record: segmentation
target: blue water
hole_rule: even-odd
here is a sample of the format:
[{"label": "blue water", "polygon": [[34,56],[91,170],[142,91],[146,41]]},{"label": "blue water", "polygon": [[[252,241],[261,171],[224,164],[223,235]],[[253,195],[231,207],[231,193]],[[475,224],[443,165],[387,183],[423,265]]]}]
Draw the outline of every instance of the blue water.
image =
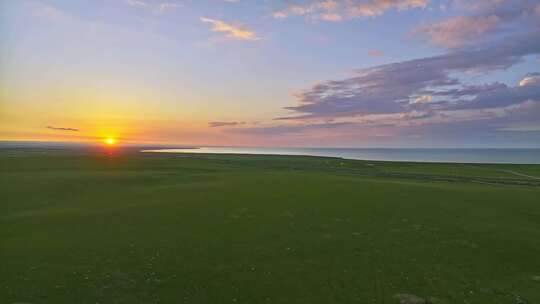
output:
[{"label": "blue water", "polygon": [[540,164],[540,149],[397,149],[375,148],[254,148],[232,147],[201,147],[199,148],[167,149],[149,150],[142,150],[146,152],[175,153],[205,153],[250,154],[291,155],[302,155],[336,157],[365,160],[396,161],[433,162],[483,163],[502,163],[525,164]]}]

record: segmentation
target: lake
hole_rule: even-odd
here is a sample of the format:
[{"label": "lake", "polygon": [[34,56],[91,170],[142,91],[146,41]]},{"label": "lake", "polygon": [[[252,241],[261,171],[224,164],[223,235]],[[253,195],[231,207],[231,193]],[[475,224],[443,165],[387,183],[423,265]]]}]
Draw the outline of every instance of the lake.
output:
[{"label": "lake", "polygon": [[227,147],[201,147],[197,148],[165,149],[145,150],[142,152],[171,153],[209,153],[232,154],[258,154],[281,155],[301,155],[335,157],[339,157],[349,159],[391,161],[437,162],[480,163],[503,163],[526,164],[540,164],[540,149],[446,149],[429,149],[425,148],[421,149],[415,148],[408,149],[394,148],[271,148]]}]

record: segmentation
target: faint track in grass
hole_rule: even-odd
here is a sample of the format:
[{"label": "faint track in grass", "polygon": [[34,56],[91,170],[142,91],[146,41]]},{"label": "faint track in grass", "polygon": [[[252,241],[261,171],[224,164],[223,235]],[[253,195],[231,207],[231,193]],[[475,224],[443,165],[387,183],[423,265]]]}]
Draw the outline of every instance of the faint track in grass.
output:
[{"label": "faint track in grass", "polygon": [[[412,173],[385,171],[367,171],[357,168],[349,168],[345,169],[333,167],[328,167],[322,168],[308,168],[311,169],[344,174],[349,174],[357,176],[381,178],[392,178],[430,182],[446,182],[469,183],[476,183],[495,186],[507,185],[510,186],[525,186],[540,187],[540,178],[530,178],[525,179],[507,178],[482,177],[476,176],[464,176],[442,175]],[[301,170],[301,168],[294,168],[297,170]]]},{"label": "faint track in grass", "polygon": [[[316,171],[357,176],[372,178],[379,178],[402,179],[414,181],[429,182],[441,182],[470,183],[483,184],[487,186],[517,186],[540,187],[540,178],[513,171],[505,173],[514,175],[522,178],[504,177],[472,176],[462,175],[439,174],[404,172],[398,172],[379,167],[370,162],[345,160],[340,158],[323,158],[324,162],[300,164],[297,163],[279,162],[279,156],[273,162],[250,159],[240,162],[239,159],[226,159],[213,157],[212,160],[231,166],[236,166],[240,165],[255,168],[261,168],[275,170],[300,171]],[[190,158],[197,158],[208,159],[208,155],[189,155]],[[323,159],[316,157],[298,157],[298,159]],[[504,169],[493,169],[501,172]]]},{"label": "faint track in grass", "polygon": [[525,186],[540,187],[540,178],[536,179],[527,179],[501,178],[485,177],[463,176],[441,175],[425,174],[398,172],[384,171],[368,172],[357,170],[333,170],[334,172],[347,173],[368,177],[380,177],[404,179],[421,181],[432,182],[447,182],[470,183],[477,183],[496,186],[498,185],[521,186]]},{"label": "faint track in grass", "polygon": [[533,179],[540,180],[540,177],[529,175],[518,172],[512,170],[504,169],[500,169],[497,171],[502,172],[512,174],[517,176],[529,178]]}]

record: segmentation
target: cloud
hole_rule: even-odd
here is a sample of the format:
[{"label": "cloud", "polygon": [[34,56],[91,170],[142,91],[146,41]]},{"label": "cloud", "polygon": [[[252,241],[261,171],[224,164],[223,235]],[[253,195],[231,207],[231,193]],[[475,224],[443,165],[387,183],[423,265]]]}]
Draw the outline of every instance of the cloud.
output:
[{"label": "cloud", "polygon": [[363,0],[313,0],[303,4],[289,4],[286,8],[276,11],[271,15],[275,18],[282,19],[294,16],[303,16],[310,19],[334,22],[358,18],[375,17],[383,14],[389,10],[394,9],[399,11],[416,8],[425,8],[429,0],[371,0],[367,1]]},{"label": "cloud", "polygon": [[159,4],[159,12],[165,12],[172,11],[180,7],[182,7],[183,6],[177,3],[168,2],[164,2]]},{"label": "cloud", "polygon": [[540,84],[540,73],[528,73],[523,79],[519,81],[519,85],[520,87],[525,86],[536,85]]},{"label": "cloud", "polygon": [[[420,140],[417,143],[435,142],[440,141],[442,145],[463,144],[468,141],[474,145],[479,139],[508,143],[508,139],[504,133],[511,131],[516,133],[533,132],[540,133],[540,123],[538,119],[540,112],[540,101],[528,101],[515,105],[491,109],[478,109],[451,111],[428,112],[424,111],[412,111],[390,115],[375,115],[363,121],[355,121],[283,124],[268,126],[227,129],[227,132],[255,136],[270,136],[276,138],[285,138],[291,135],[295,137],[289,138],[294,142],[294,138],[311,139],[314,144],[320,144],[320,139],[324,138],[327,143],[336,138],[345,138],[349,144],[352,139],[356,142],[369,143],[372,138],[371,144],[381,145],[400,146],[400,142],[411,144],[412,139]],[[523,144],[530,144],[530,138],[512,137],[511,142],[516,145],[518,139]]]},{"label": "cloud", "polygon": [[296,134],[314,130],[320,130],[333,129],[353,125],[350,123],[319,123],[317,124],[307,124],[285,125],[254,127],[240,128],[228,130],[231,133],[235,133],[257,135],[273,135],[292,134]]},{"label": "cloud", "polygon": [[63,127],[47,126],[46,128],[51,130],[62,131],[76,132],[80,130],[79,129],[73,128]]},{"label": "cloud", "polygon": [[255,41],[260,39],[255,32],[244,27],[243,26],[230,24],[223,21],[204,17],[199,18],[203,22],[212,24],[212,31],[226,33],[228,37],[233,39],[251,41]]},{"label": "cloud", "polygon": [[321,20],[332,22],[336,22],[343,21],[343,16],[337,13],[323,13],[325,14],[321,14]]},{"label": "cloud", "polygon": [[64,11],[54,6],[38,3],[31,3],[31,10],[34,15],[48,20],[54,22],[60,22],[69,21],[70,19],[69,15]]},{"label": "cloud", "polygon": [[140,0],[126,0],[124,1],[127,5],[137,7],[147,7],[150,5],[144,1]]},{"label": "cloud", "polygon": [[[410,101],[421,95],[431,95],[435,97],[430,103],[433,107],[452,106],[470,107],[469,103],[477,102],[474,107],[489,107],[489,102],[483,98],[495,89],[502,94],[507,88],[500,89],[500,85],[487,85],[474,87],[463,85],[455,75],[459,73],[469,73],[488,72],[496,70],[504,70],[521,61],[524,56],[536,54],[540,54],[540,32],[534,32],[506,39],[475,49],[458,49],[442,55],[388,64],[365,69],[357,70],[352,78],[341,80],[333,80],[320,83],[307,90],[296,94],[299,104],[286,108],[302,115],[295,117],[288,117],[288,119],[330,118],[385,113],[399,113],[408,110]],[[526,95],[524,90],[516,93],[522,93]],[[476,101],[474,97],[482,97]]]},{"label": "cloud", "polygon": [[526,125],[514,125],[503,127],[496,130],[502,131],[517,132],[540,132],[540,124],[535,125],[533,124],[528,124]]},{"label": "cloud", "polygon": [[368,50],[368,55],[372,57],[380,57],[384,56],[384,52],[379,50],[370,50],[369,52]]},{"label": "cloud", "polygon": [[[294,114],[277,118],[269,125],[239,127],[230,131],[234,133],[257,135],[262,134],[273,136],[301,134],[310,138],[349,136],[349,139],[362,137],[393,138],[397,136],[418,136],[425,138],[430,136],[435,140],[449,136],[459,142],[458,136],[473,136],[495,138],[502,143],[506,140],[500,132],[532,132],[540,123],[540,73],[534,72],[524,75],[516,85],[497,82],[470,84],[465,82],[465,75],[481,75],[508,69],[521,62],[527,56],[540,54],[540,30],[533,31],[510,35],[498,40],[478,44],[473,47],[448,49],[446,53],[440,55],[386,64],[354,71],[352,76],[345,79],[324,81],[296,94],[297,104],[286,108]],[[476,129],[467,131],[465,126]]]},{"label": "cloud", "polygon": [[468,100],[464,99],[452,102],[453,103],[448,103],[442,108],[451,109],[480,109],[505,107],[520,104],[529,101],[540,101],[540,85],[537,83],[523,86],[518,86],[512,87],[502,84],[497,89],[482,91],[478,92],[472,99]]},{"label": "cloud", "polygon": [[170,2],[150,2],[146,0],[124,0],[124,3],[132,7],[142,8],[145,9],[150,10],[156,13],[164,13],[176,10],[178,8],[183,7],[183,4],[181,4],[174,2],[168,1]]},{"label": "cloud", "polygon": [[461,16],[448,19],[440,22],[419,27],[413,31],[413,34],[422,34],[428,36],[431,42],[437,45],[450,48],[460,47],[469,42],[473,41],[477,38],[494,29],[499,23],[499,18],[495,15],[489,15],[491,16],[469,17]]},{"label": "cloud", "polygon": [[55,8],[56,7],[46,6],[48,7],[43,7],[43,8],[40,13],[44,16],[45,16],[52,19],[56,19],[56,20],[65,18],[65,16],[64,12],[59,9]]},{"label": "cloud", "polygon": [[367,16],[372,17],[380,15],[390,9],[404,10],[408,9],[417,8],[425,8],[429,0],[374,0],[367,3],[362,3],[352,7],[351,12],[352,16],[359,17],[363,17]]},{"label": "cloud", "polygon": [[218,127],[229,127],[243,125],[247,124],[244,122],[235,122],[237,121],[229,122],[216,121],[214,122],[209,122],[209,126],[213,128]]},{"label": "cloud", "polygon": [[429,95],[421,95],[416,97],[409,103],[414,104],[421,104],[428,103],[432,102],[433,98],[433,96]]},{"label": "cloud", "polygon": [[529,11],[534,11],[537,1],[529,0],[510,1],[506,0],[482,0],[478,1],[456,1],[456,8],[465,10],[466,15],[462,16],[453,17],[440,21],[423,25],[412,30],[412,35],[423,37],[435,45],[446,48],[457,48],[476,45],[484,41],[500,39],[503,37],[509,37],[521,33],[527,32],[535,28],[539,28],[540,23],[534,20],[534,14],[530,14]]},{"label": "cloud", "polygon": [[453,2],[453,6],[457,9],[467,10],[472,11],[481,11],[485,10],[492,9],[504,3],[504,2],[508,2],[510,0],[473,0],[475,1],[467,0],[454,0]]}]

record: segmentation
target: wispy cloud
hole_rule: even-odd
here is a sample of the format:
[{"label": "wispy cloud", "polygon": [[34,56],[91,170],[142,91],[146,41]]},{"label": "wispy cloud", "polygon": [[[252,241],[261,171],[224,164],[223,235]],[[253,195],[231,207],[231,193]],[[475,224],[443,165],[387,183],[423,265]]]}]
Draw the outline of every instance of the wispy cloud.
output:
[{"label": "wispy cloud", "polygon": [[312,0],[307,3],[301,4],[289,4],[286,8],[276,11],[272,14],[274,18],[281,19],[293,16],[303,16],[310,19],[321,20],[333,22],[337,22],[350,19],[370,17],[375,17],[383,14],[387,11],[393,9],[400,10],[404,10],[416,8],[425,8],[430,0],[372,0],[368,1],[360,0]]},{"label": "wispy cloud", "polygon": [[452,18],[440,22],[419,27],[413,31],[413,34],[422,34],[428,36],[431,41],[432,42],[437,45],[450,48],[459,47],[468,43],[474,43],[474,40],[492,30],[499,24],[500,20],[496,15],[491,15],[487,16],[471,17],[461,16]]},{"label": "wispy cloud", "polygon": [[176,2],[168,1],[170,2],[150,2],[146,0],[124,0],[124,3],[132,7],[144,9],[158,13],[164,13],[168,12],[173,11],[183,6],[183,4]]},{"label": "wispy cloud", "polygon": [[255,41],[260,39],[255,32],[241,25],[237,25],[225,22],[220,20],[203,17],[199,18],[203,22],[212,24],[212,31],[217,32],[225,33],[227,37],[234,39],[240,40],[251,41]]},{"label": "wispy cloud", "polygon": [[227,132],[244,134],[261,135],[275,135],[290,134],[306,132],[307,131],[336,129],[342,127],[350,126],[354,124],[346,122],[339,122],[337,123],[307,123],[288,125],[263,126],[259,127],[252,127],[231,129]]},{"label": "wispy cloud", "polygon": [[244,125],[247,123],[245,122],[238,122],[234,121],[230,122],[214,121],[216,122],[209,122],[209,126],[213,128],[220,127],[230,127]]},{"label": "wispy cloud", "polygon": [[126,0],[124,1],[127,5],[131,6],[138,7],[149,7],[149,4],[147,2],[140,0]]},{"label": "wispy cloud", "polygon": [[79,129],[68,127],[61,127],[51,126],[47,126],[46,128],[51,130],[62,131],[75,132],[79,131]]},{"label": "wispy cloud", "polygon": [[538,27],[539,23],[535,18],[534,14],[527,13],[535,10],[535,1],[524,0],[522,1],[510,1],[500,0],[486,1],[482,0],[480,1],[457,1],[457,7],[465,9],[467,15],[448,18],[444,20],[419,26],[412,30],[413,35],[427,38],[432,44],[446,48],[458,48],[466,46],[471,46],[479,43],[483,40],[491,39],[506,35],[512,35],[516,33],[528,31],[531,27]]},{"label": "wispy cloud", "polygon": [[53,22],[60,22],[67,21],[70,19],[68,14],[63,10],[57,7],[51,5],[38,3],[32,3],[31,8],[32,12],[35,16],[43,18]]},{"label": "wispy cloud", "polygon": [[169,2],[159,3],[159,11],[163,13],[164,12],[172,11],[183,6],[183,5],[177,3]]},{"label": "wispy cloud", "polygon": [[[506,2],[512,2],[512,0],[473,0],[475,1],[467,0],[453,0],[453,7],[459,10],[478,11],[483,11],[491,9],[500,5]],[[524,0],[527,1],[529,0]],[[519,1],[522,2],[524,1]]]},{"label": "wispy cloud", "polygon": [[369,52],[368,50],[368,55],[372,57],[380,57],[384,56],[384,52],[379,50],[370,50]]}]

